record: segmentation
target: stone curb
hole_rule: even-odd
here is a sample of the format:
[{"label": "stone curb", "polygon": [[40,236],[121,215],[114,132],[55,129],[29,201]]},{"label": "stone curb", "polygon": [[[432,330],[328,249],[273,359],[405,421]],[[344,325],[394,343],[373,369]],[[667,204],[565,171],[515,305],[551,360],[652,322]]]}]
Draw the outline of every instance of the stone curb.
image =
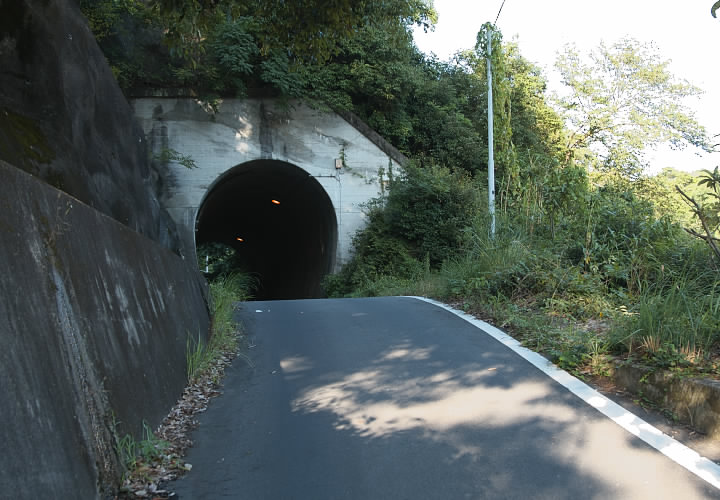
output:
[{"label": "stone curb", "polygon": [[681,423],[689,425],[694,429],[705,434],[714,439],[720,439],[720,382],[715,380],[687,378],[679,374],[638,365],[621,362],[615,362],[611,377],[617,386],[626,391],[646,398],[653,403],[672,412],[673,416]]}]

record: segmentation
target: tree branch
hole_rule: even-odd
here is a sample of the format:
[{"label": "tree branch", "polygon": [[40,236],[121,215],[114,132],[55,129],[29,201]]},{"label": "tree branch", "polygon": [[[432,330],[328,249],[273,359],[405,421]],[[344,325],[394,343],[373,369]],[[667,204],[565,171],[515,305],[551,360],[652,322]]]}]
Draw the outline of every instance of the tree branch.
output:
[{"label": "tree branch", "polygon": [[680,187],[676,185],[675,188],[691,207],[691,209],[701,222],[705,235],[702,235],[691,229],[685,228],[685,231],[692,235],[704,240],[711,248],[717,258],[720,259],[720,250],[715,242],[720,240],[712,236],[712,232],[709,228],[703,209],[695,200],[684,192]]},{"label": "tree branch", "polygon": [[709,237],[705,235],[703,235],[699,233],[693,229],[689,228],[683,228],[686,232],[693,236],[708,242],[710,239],[714,241],[720,241],[720,239],[719,239],[715,237]]}]

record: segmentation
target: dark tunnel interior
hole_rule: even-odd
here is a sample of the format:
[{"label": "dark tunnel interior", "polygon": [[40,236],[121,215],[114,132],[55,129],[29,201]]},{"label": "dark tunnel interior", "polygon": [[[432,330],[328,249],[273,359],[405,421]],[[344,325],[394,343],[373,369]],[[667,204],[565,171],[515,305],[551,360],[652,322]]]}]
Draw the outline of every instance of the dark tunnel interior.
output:
[{"label": "dark tunnel interior", "polygon": [[325,191],[315,178],[297,166],[277,160],[255,160],[237,166],[224,175],[209,192],[199,210],[196,222],[196,245],[213,242],[223,243],[235,249],[245,269],[257,279],[258,287],[254,295],[257,300],[316,298],[322,295],[321,282],[323,277],[332,271],[337,243],[337,225],[334,208]]}]

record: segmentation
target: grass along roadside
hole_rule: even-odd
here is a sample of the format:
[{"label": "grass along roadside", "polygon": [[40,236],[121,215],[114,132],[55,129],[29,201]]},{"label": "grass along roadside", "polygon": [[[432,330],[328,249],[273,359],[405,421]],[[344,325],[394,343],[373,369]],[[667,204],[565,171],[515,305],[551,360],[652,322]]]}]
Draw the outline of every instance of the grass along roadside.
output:
[{"label": "grass along roadside", "polygon": [[[720,314],[720,294],[698,284],[694,291],[692,283],[672,281],[660,286],[648,287],[631,301],[624,297],[611,297],[606,293],[599,293],[581,281],[590,279],[579,275],[570,286],[563,282],[568,272],[553,271],[549,266],[539,274],[532,268],[519,273],[506,271],[459,270],[464,264],[453,263],[439,270],[430,270],[411,279],[402,279],[386,276],[365,283],[353,296],[413,295],[424,296],[444,302],[497,326],[520,341],[523,345],[542,354],[558,366],[580,377],[607,375],[613,360],[620,360],[671,371],[679,376],[696,376],[720,379],[720,353],[716,347]],[[529,282],[542,283],[543,290],[537,285],[527,288]]]},{"label": "grass along roadside", "polygon": [[210,283],[211,330],[206,343],[200,336],[194,337],[188,333],[186,356],[188,383],[181,397],[155,432],[143,421],[143,439],[137,442],[130,434],[117,438],[116,447],[117,454],[123,461],[126,471],[116,499],[146,498],[165,498],[172,496],[166,484],[193,468],[182,459],[191,445],[190,432],[197,426],[196,415],[206,410],[210,399],[220,394],[218,387],[226,369],[236,356],[244,356],[242,345],[244,339],[241,326],[233,318],[236,303],[250,298],[253,283],[251,279],[239,273],[219,278]]},{"label": "grass along roadside", "polygon": [[610,355],[664,369],[692,371],[720,378],[720,266],[705,242],[690,236],[670,213],[662,210],[646,195],[642,184],[565,169],[564,174],[578,174],[577,184],[539,195],[532,177],[518,183],[515,191],[503,191],[492,231],[484,201],[485,189],[478,178],[440,168],[428,168],[424,165],[410,168],[394,178],[386,194],[366,206],[367,225],[353,237],[354,255],[338,273],[325,279],[324,287],[329,296],[419,295],[458,304],[465,310],[473,309],[569,371],[602,370],[602,357]]},{"label": "grass along roadside", "polygon": [[[410,279],[385,275],[362,282],[349,296],[411,295],[429,297],[498,327],[531,349],[623,405],[631,403],[640,407],[643,416],[668,434],[719,459],[718,447],[711,446],[716,435],[712,413],[705,410],[703,400],[677,396],[680,386],[683,394],[700,394],[704,384],[696,379],[720,379],[720,350],[718,346],[720,298],[712,270],[696,273],[681,270],[672,274],[665,268],[665,279],[640,282],[633,293],[610,287],[594,275],[543,254],[543,249],[536,245],[530,253],[519,237],[507,244],[499,239],[494,245],[486,245],[474,254],[446,262],[438,269],[424,269]],[[641,378],[643,372],[653,375]]]},{"label": "grass along roadside", "polygon": [[[604,358],[612,356],[662,369],[689,372],[720,378],[720,281],[713,261],[700,242],[679,239],[682,235],[659,224],[662,237],[650,237],[641,253],[634,242],[629,250],[578,247],[572,239],[558,237],[554,240],[526,231],[525,220],[503,220],[495,237],[489,237],[485,222],[480,218],[466,232],[462,247],[434,268],[416,254],[413,266],[403,260],[403,266],[383,267],[378,264],[393,259],[393,254],[373,240],[366,250],[372,258],[350,262],[339,274],[326,279],[326,288],[331,296],[416,295],[430,297],[481,317],[506,330],[527,347],[538,351],[563,368],[578,374],[604,371]],[[610,239],[616,247],[621,238]],[[356,245],[364,242],[363,238],[356,237]]]},{"label": "grass along roadside", "polygon": [[210,297],[211,331],[208,341],[204,342],[199,334],[195,337],[189,334],[186,343],[186,361],[188,381],[191,385],[199,376],[207,376],[209,372],[213,372],[215,361],[222,357],[224,353],[233,352],[238,354],[238,326],[233,318],[234,306],[236,302],[249,299],[253,284],[252,278],[244,274],[232,274],[215,279],[210,284]]}]

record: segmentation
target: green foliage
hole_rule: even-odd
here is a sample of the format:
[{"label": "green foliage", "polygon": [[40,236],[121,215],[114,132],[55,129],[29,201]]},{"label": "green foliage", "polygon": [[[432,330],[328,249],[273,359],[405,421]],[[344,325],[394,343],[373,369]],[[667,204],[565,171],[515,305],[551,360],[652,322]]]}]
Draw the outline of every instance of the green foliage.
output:
[{"label": "green foliage", "polygon": [[623,320],[613,334],[614,342],[631,352],[639,350],[646,358],[664,364],[668,357],[674,357],[676,352],[682,352],[686,360],[692,360],[697,357],[708,356],[719,339],[720,331],[720,290],[714,274],[703,273],[698,275],[690,268],[686,273],[660,281],[649,287],[628,310]]},{"label": "green foliage", "polygon": [[674,187],[677,186],[690,195],[699,199],[704,196],[706,191],[697,185],[697,173],[689,173],[670,168],[665,168],[659,174],[649,177],[640,177],[634,184],[634,190],[639,197],[653,204],[657,216],[670,218],[684,227],[690,227],[694,229],[700,229],[700,225],[693,219],[693,214],[682,197]]},{"label": "green foliage", "polygon": [[247,281],[244,285],[246,289],[252,290],[254,286],[251,276],[244,273],[246,268],[245,263],[239,254],[234,248],[223,243],[213,242],[198,244],[197,251],[198,267],[205,275],[208,280],[212,282],[223,277],[230,276],[242,277]]},{"label": "green foliage", "polygon": [[[520,204],[527,217],[532,219],[534,227],[549,222],[551,234],[554,234],[555,220],[560,216],[584,203],[588,190],[587,172],[581,165],[564,161],[566,133],[562,117],[549,105],[545,98],[546,82],[539,68],[522,57],[515,43],[504,45],[502,68],[506,75],[507,88],[501,90],[509,100],[509,130],[514,151],[512,159],[512,175],[502,178],[498,187],[500,196],[500,209],[507,211],[510,204],[516,207]],[[531,233],[536,228],[530,227]]]},{"label": "green foliage", "polygon": [[555,160],[544,155],[519,154],[519,162],[522,167],[514,183],[503,186],[504,196],[499,209],[506,213],[523,214],[527,230],[532,234],[538,231],[544,232],[554,239],[556,222],[571,214],[575,216],[579,215],[590,199],[590,185],[587,173],[583,167],[573,164],[562,166]]},{"label": "green foliage", "polygon": [[402,279],[413,279],[434,268],[457,253],[465,240],[467,227],[471,224],[479,205],[478,194],[471,179],[462,174],[452,172],[445,168],[433,166],[422,168],[412,164],[407,166],[403,174],[391,180],[387,197],[376,200],[368,206],[368,225],[353,238],[354,256],[338,275],[328,277],[323,285],[329,296],[344,295],[386,276]]},{"label": "green foliage", "polygon": [[527,267],[526,263],[533,254],[528,234],[523,231],[514,229],[506,217],[499,217],[498,231],[494,238],[489,236],[488,221],[483,217],[478,217],[466,231],[466,252],[444,263],[441,270],[447,280],[449,294],[456,296],[477,296],[512,295],[512,291],[517,280],[521,280]]},{"label": "green foliage", "polygon": [[255,285],[254,280],[246,274],[235,273],[218,277],[210,283],[210,293],[209,300],[210,314],[212,323],[208,341],[205,343],[199,334],[197,340],[189,334],[186,341],[186,365],[188,380],[191,384],[199,377],[206,373],[217,358],[224,353],[237,351],[239,325],[234,318],[234,304],[239,301],[249,300]]},{"label": "green foliage", "polygon": [[720,187],[720,173],[717,166],[712,172],[704,170],[698,182],[698,187],[706,187],[707,190],[699,201],[689,195],[680,187],[676,185],[676,190],[688,205],[693,214],[699,222],[701,229],[701,233],[691,228],[686,228],[686,231],[696,237],[706,242],[717,259],[720,259],[720,248],[717,237],[720,226],[720,193],[718,192]]},{"label": "green foliage", "polygon": [[427,256],[431,266],[435,267],[454,255],[462,246],[465,236],[465,230],[471,223],[479,207],[479,196],[472,180],[465,175],[451,172],[448,168],[432,166],[421,168],[412,164],[405,167],[403,175],[394,179],[390,186],[390,193],[384,206],[384,216],[390,231],[408,244],[417,259],[421,259]]},{"label": "green foliage", "polygon": [[384,277],[392,277],[396,279],[407,279],[418,275],[423,269],[422,264],[411,255],[408,246],[400,239],[392,234],[379,206],[374,206],[368,210],[368,225],[354,236],[353,240],[354,254],[352,260],[345,265],[340,273],[326,277],[323,286],[328,296],[343,296],[354,292],[380,280]]},{"label": "green foliage", "polygon": [[282,0],[264,0],[255,4],[255,11],[258,18],[263,21],[263,30],[260,37],[264,50],[271,51],[277,49],[287,50],[293,59],[323,61],[339,51],[340,43],[355,36],[360,26],[381,25],[392,22],[404,25],[413,24],[428,25],[435,17],[434,11],[422,0],[321,0],[308,0],[289,2]]},{"label": "green foliage", "polygon": [[435,163],[473,171],[483,168],[487,157],[486,147],[476,119],[483,116],[479,107],[482,100],[473,96],[484,91],[485,84],[459,65],[443,63],[419,53],[406,29],[400,25],[363,26],[353,38],[342,42],[340,53],[323,65],[312,65],[299,69],[308,83],[308,92],[311,97],[335,107],[352,110],[380,134],[403,151],[428,163]]},{"label": "green foliage", "polygon": [[[583,264],[585,269],[595,273],[603,272],[610,283],[632,288],[641,278],[633,275],[633,264],[638,272],[641,267],[643,273],[647,271],[648,260],[653,258],[653,245],[656,241],[668,240],[679,232],[667,220],[656,220],[653,208],[651,204],[636,197],[632,190],[621,184],[609,184],[593,191],[589,203],[589,207],[584,220],[585,240],[583,247]],[[620,274],[616,274],[616,269],[622,270]]]},{"label": "green foliage", "polygon": [[610,372],[611,366],[608,353],[612,350],[610,344],[605,337],[596,333],[583,332],[569,327],[569,329],[559,329],[557,333],[544,351],[556,365],[581,377],[587,374],[607,376]]},{"label": "green foliage", "polygon": [[540,68],[527,60],[522,56],[516,43],[512,42],[503,46],[505,71],[509,87],[509,99],[512,140],[519,155],[524,154],[533,156],[537,162],[556,163],[563,159],[566,131],[563,118],[546,100],[547,82]]},{"label": "green foliage", "polygon": [[707,189],[702,198],[703,203],[702,208],[702,214],[698,214],[706,223],[710,231],[709,236],[717,236],[720,225],[720,173],[717,166],[713,171],[703,170],[697,183],[699,187],[706,187]]},{"label": "green foliage", "polygon": [[247,77],[253,73],[255,69],[254,63],[258,56],[260,51],[255,39],[249,28],[252,21],[247,18],[240,18],[235,20],[228,20],[219,24],[208,41],[208,54],[210,61],[214,62],[212,79],[216,82],[213,86],[213,90],[220,92],[224,90],[240,95],[244,94]]},{"label": "green foliage", "polygon": [[80,7],[88,22],[89,27],[98,41],[101,41],[109,36],[117,34],[118,27],[126,15],[140,15],[144,7],[144,3],[140,0],[79,0]]},{"label": "green foliage", "polygon": [[231,329],[234,325],[232,318],[232,307],[235,302],[242,301],[250,299],[255,285],[255,280],[247,274],[237,272],[218,277],[210,282],[210,309],[211,315],[215,324],[222,329]]},{"label": "green foliage", "polygon": [[151,462],[162,461],[170,444],[166,441],[159,439],[154,433],[147,422],[143,421],[142,439],[138,441],[130,434],[125,435],[117,441],[116,448],[121,459],[127,471],[131,473],[142,464]]},{"label": "green foliage", "polygon": [[597,50],[590,53],[590,63],[586,62],[571,45],[559,56],[556,65],[569,92],[558,100],[571,128],[567,143],[568,161],[573,153],[583,148],[591,148],[600,158],[599,167],[605,171],[617,172],[628,178],[636,178],[646,166],[643,154],[644,149],[663,143],[668,143],[677,148],[692,145],[706,150],[710,149],[705,129],[695,120],[692,114],[682,103],[685,98],[698,95],[700,90],[683,81],[677,81],[667,69],[668,61],[661,60],[655,48],[627,38],[608,47],[602,43]]},{"label": "green foliage", "polygon": [[366,27],[390,27],[391,31],[406,34],[409,24],[429,25],[435,17],[434,11],[421,0],[364,0],[360,2],[345,0],[324,1],[310,0],[295,2],[274,1],[200,0],[153,0],[146,2],[135,0],[103,0],[99,2],[82,2],[83,10],[122,87],[126,89],[143,86],[191,89],[201,96],[243,95],[249,89],[269,87],[286,95],[297,95],[311,84],[309,71],[303,75],[299,68],[319,67]]},{"label": "green foliage", "polygon": [[157,161],[161,163],[175,162],[189,169],[197,168],[197,165],[192,157],[188,155],[185,155],[173,149],[162,149],[160,153],[154,155],[153,160]]},{"label": "green foliage", "polygon": [[129,434],[126,435],[119,439],[116,448],[121,459],[126,468],[131,470],[137,466],[137,457],[136,450],[137,444],[134,438]]},{"label": "green foliage", "polygon": [[600,276],[585,271],[580,267],[572,266],[551,247],[545,246],[540,238],[525,231],[522,225],[506,217],[500,217],[498,226],[500,230],[493,239],[489,236],[486,221],[479,222],[469,232],[470,242],[464,255],[444,264],[440,273],[447,279],[448,291],[451,296],[470,297],[484,302],[496,296],[516,302],[533,303],[537,307],[568,318],[581,319],[603,314],[610,307],[602,297],[605,289]]},{"label": "green foliage", "polygon": [[201,370],[207,356],[207,349],[205,344],[200,335],[199,334],[196,340],[192,335],[188,335],[186,341],[186,369],[187,379],[190,381],[194,380],[196,376]]}]

